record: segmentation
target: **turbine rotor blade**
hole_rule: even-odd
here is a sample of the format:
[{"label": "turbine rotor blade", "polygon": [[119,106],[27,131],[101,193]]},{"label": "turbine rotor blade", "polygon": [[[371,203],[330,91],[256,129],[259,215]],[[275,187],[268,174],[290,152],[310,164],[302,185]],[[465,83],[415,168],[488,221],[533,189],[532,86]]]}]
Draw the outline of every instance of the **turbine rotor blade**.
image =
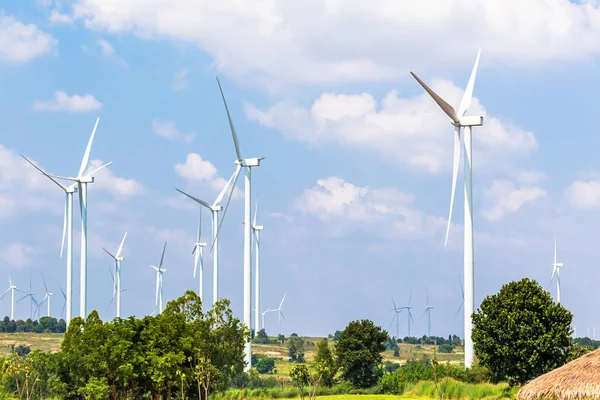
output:
[{"label": "turbine rotor blade", "polygon": [[464,116],[471,104],[474,85],[478,67],[480,57],[481,49],[479,49],[473,69],[471,74],[466,88],[462,99],[460,105],[458,115],[460,117]]},{"label": "turbine rotor blade", "polygon": [[229,186],[235,177],[238,172],[237,173],[238,169],[236,166],[236,168],[228,181],[221,191],[213,204],[213,206],[215,206],[219,204],[222,200]]},{"label": "turbine rotor blade", "polygon": [[229,111],[223,91],[219,80],[217,76],[217,81],[221,95],[226,111],[231,131],[233,138],[235,149],[236,150],[237,160],[241,162],[243,160],[240,149],[238,139],[234,125]]},{"label": "turbine rotor blade", "polygon": [[62,258],[64,247],[66,235],[67,225],[67,216],[68,208],[66,200],[65,203],[64,213],[63,222],[63,227],[61,245],[60,258]]},{"label": "turbine rotor blade", "polygon": [[95,123],[94,127],[84,154],[78,175],[78,177],[82,177],[84,171],[87,166],[89,159],[90,154],[93,141],[99,121],[99,117],[98,117]]},{"label": "turbine rotor blade", "polygon": [[87,176],[91,176],[102,169],[113,163],[111,160],[110,162],[106,163],[103,165],[97,168],[91,172],[85,175]]},{"label": "turbine rotor blade", "polygon": [[459,119],[453,107],[444,100],[425,84],[417,75],[410,71],[411,74],[425,90],[433,99],[438,105],[455,124],[459,124]]},{"label": "turbine rotor blade", "polygon": [[445,248],[447,245],[451,223],[456,188],[461,151],[460,146],[460,128],[458,125],[455,129],[454,142],[453,171],[452,180],[451,197],[449,214],[448,218],[446,234],[445,241]]},{"label": "turbine rotor blade", "polygon": [[67,189],[67,187],[63,185],[56,180],[51,176],[36,165],[31,161],[21,154],[21,157],[24,159],[36,169],[41,173],[47,177],[53,182],[66,191]]},{"label": "turbine rotor blade", "polygon": [[120,257],[123,247],[125,240],[127,236],[127,232],[126,232],[119,246],[117,253],[116,252],[116,257]]},{"label": "turbine rotor blade", "polygon": [[222,225],[232,197],[234,191],[236,186],[237,180],[239,176],[239,172],[241,171],[241,164],[237,164],[236,171],[235,170],[233,183],[231,187],[231,191],[228,198],[226,205],[223,210],[223,214],[219,223],[219,225],[215,236],[212,242],[212,244],[210,250],[212,252],[215,242],[218,237]]},{"label": "turbine rotor blade", "polygon": [[165,241],[165,245],[164,245],[159,266],[158,269],[160,269],[162,267],[164,259],[165,251],[166,251],[167,241]]},{"label": "turbine rotor blade", "polygon": [[198,250],[195,254],[194,263],[194,268],[193,275],[194,279],[196,277],[196,273],[198,265],[199,257],[200,253]]},{"label": "turbine rotor blade", "polygon": [[112,254],[107,250],[103,247],[102,248],[103,250],[114,259],[116,257]]},{"label": "turbine rotor blade", "polygon": [[210,209],[211,207],[208,203],[204,201],[185,192],[181,190],[176,188],[177,191],[193,200],[202,205]]}]

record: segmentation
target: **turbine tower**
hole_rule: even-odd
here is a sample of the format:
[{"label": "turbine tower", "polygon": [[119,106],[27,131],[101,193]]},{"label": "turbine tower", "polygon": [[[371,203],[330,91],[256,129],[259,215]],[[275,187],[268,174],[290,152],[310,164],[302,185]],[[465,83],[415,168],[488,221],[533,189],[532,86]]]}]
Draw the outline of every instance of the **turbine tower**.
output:
[{"label": "turbine tower", "polygon": [[[243,294],[243,322],[250,330],[251,326],[251,284],[252,280],[251,267],[251,174],[252,168],[260,166],[261,161],[265,157],[253,158],[243,158],[240,149],[236,132],[225,98],[220,82],[217,77],[217,82],[227,115],[233,139],[237,158],[235,162],[237,167],[231,191],[225,207],[223,217],[217,231],[217,237],[234,190],[237,179],[239,175],[239,168],[245,167],[245,191],[244,214],[244,245],[243,262],[244,268],[243,283],[244,287]],[[245,372],[249,371],[251,367],[251,340],[245,344]],[[211,248],[214,247],[214,241]]]},{"label": "turbine tower", "polygon": [[400,307],[400,309],[406,309],[407,311],[408,334],[407,336],[410,337],[410,333],[411,321],[414,323],[411,310],[412,309],[411,302],[412,294],[413,290],[411,287],[411,291],[409,296],[408,305],[406,306]]},{"label": "turbine tower", "polygon": [[51,296],[55,295],[54,294],[54,293],[49,292],[43,274],[42,275],[43,282],[45,289],[45,295],[43,299],[39,304],[41,305],[45,302],[47,302],[47,316],[50,317],[51,315]]},{"label": "turbine tower", "polygon": [[196,278],[196,272],[198,268],[198,264],[200,264],[199,279],[199,289],[198,294],[202,301],[204,301],[203,290],[203,262],[203,248],[208,244],[205,242],[201,242],[202,211],[202,208],[200,208],[200,212],[197,236],[192,253],[194,256],[194,264],[193,277]]},{"label": "turbine tower", "polygon": [[388,328],[388,331],[396,319],[396,324],[397,332],[396,339],[400,339],[399,332],[399,315],[403,310],[402,308],[398,308],[395,303],[394,299],[392,297],[393,307],[394,315],[392,319]]},{"label": "turbine tower", "polygon": [[554,257],[553,270],[551,278],[551,282],[553,281],[556,276],[557,290],[557,304],[560,303],[560,268],[563,267],[563,263],[558,263],[557,260],[556,242],[556,238],[555,237],[554,250]]},{"label": "turbine tower", "polygon": [[162,268],[165,253],[167,244],[167,242],[165,242],[162,253],[159,265],[158,267],[151,265],[151,267],[157,271],[156,280],[156,297],[155,304],[158,308],[158,312],[162,314],[163,306],[163,273],[167,271],[166,269]]},{"label": "turbine tower", "polygon": [[10,290],[11,294],[11,315],[10,319],[14,321],[14,307],[15,303],[14,299],[15,291],[18,291],[22,293],[26,293],[25,292],[21,290],[15,285],[13,285],[11,278],[9,274],[9,288],[0,296],[0,300],[5,297],[6,293],[7,295]]},{"label": "turbine tower", "polygon": [[106,253],[114,259],[115,263],[113,278],[113,295],[112,299],[116,298],[116,317],[120,319],[121,313],[121,263],[124,259],[121,254],[125,240],[127,236],[127,231],[123,237],[121,242],[115,255],[112,254],[107,250],[103,247],[102,248]]},{"label": "turbine tower", "polygon": [[251,226],[254,238],[255,258],[255,328],[258,332],[259,328],[259,319],[260,311],[259,313],[260,301],[260,231],[263,230],[263,226],[256,224],[257,215],[258,207],[258,201],[257,201],[254,214],[252,226]]},{"label": "turbine tower", "polygon": [[411,74],[440,107],[451,120],[451,124],[455,126],[454,145],[454,156],[451,197],[446,236],[446,245],[450,226],[459,165],[460,149],[460,139],[461,129],[464,128],[464,145],[465,149],[464,166],[464,275],[466,295],[464,305],[465,356],[465,367],[470,368],[474,360],[474,350],[471,334],[473,326],[471,317],[474,309],[474,256],[472,190],[472,126],[483,126],[483,116],[464,117],[471,104],[473,89],[480,56],[480,49],[457,113],[454,108],[433,91],[412,71]]},{"label": "turbine tower", "polygon": [[28,297],[30,298],[30,315],[31,319],[33,319],[35,315],[34,306],[36,307],[36,311],[40,312],[39,311],[39,305],[34,296],[35,294],[36,293],[32,292],[31,285],[31,272],[30,274],[30,280],[29,291],[27,292],[22,292],[25,294],[22,298],[17,301],[17,303],[23,300]]},{"label": "turbine tower", "polygon": [[67,328],[72,317],[72,298],[73,286],[72,279],[73,267],[72,263],[73,257],[73,195],[77,190],[77,184],[75,183],[69,186],[64,186],[24,156],[21,155],[26,161],[57,185],[64,191],[66,196],[63,223],[63,228],[61,246],[60,257],[62,258],[65,240],[65,234],[67,241],[66,280],[67,293],[66,294],[66,322]]},{"label": "turbine tower", "polygon": [[218,213],[223,210],[223,206],[220,204],[227,190],[233,181],[237,181],[237,177],[241,169],[238,165],[227,183],[223,188],[212,205],[208,204],[207,202],[189,194],[179,189],[176,190],[211,211],[212,227],[212,244],[211,249],[213,252],[213,304],[217,302],[218,298],[218,278],[219,274],[218,263],[218,242],[217,235],[219,224]]},{"label": "turbine tower", "polygon": [[432,311],[434,307],[429,305],[428,290],[426,286],[426,307],[422,315],[422,318],[426,313],[427,315],[428,329],[428,335],[427,333],[428,338],[431,337],[431,329],[430,331],[431,326],[431,322],[430,318],[431,314],[431,309]]},{"label": "turbine tower", "polygon": [[87,201],[87,184],[94,183],[94,174],[113,162],[108,162],[90,173],[84,174],[88,164],[89,158],[93,141],[99,121],[99,116],[95,124],[86,148],[77,177],[66,177],[51,175],[54,178],[62,179],[72,181],[77,183],[79,198],[81,221],[81,243],[80,290],[80,316],[85,319],[87,316],[87,210],[88,206]]},{"label": "turbine tower", "polygon": [[261,312],[260,311],[262,325],[262,329],[265,329],[265,316],[267,312],[274,311],[269,308],[268,307],[265,311]]}]

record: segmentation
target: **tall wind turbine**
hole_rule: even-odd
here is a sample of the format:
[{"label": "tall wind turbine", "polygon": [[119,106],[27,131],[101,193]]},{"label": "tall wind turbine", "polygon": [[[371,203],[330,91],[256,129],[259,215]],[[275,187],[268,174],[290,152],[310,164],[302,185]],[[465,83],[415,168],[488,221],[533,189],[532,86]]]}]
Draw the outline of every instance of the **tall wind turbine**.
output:
[{"label": "tall wind turbine", "polygon": [[553,270],[552,274],[551,281],[556,277],[557,289],[557,303],[560,303],[560,268],[563,267],[563,263],[558,263],[557,260],[556,242],[556,238],[555,237],[554,250],[554,257]]},{"label": "tall wind turbine", "polygon": [[199,221],[196,240],[192,253],[194,256],[194,265],[193,276],[195,279],[198,266],[200,264],[199,277],[199,289],[198,294],[202,301],[204,301],[203,290],[203,275],[204,269],[203,252],[203,248],[208,244],[205,242],[201,242],[202,213],[202,208],[200,208],[200,212]]},{"label": "tall wind turbine", "polygon": [[9,287],[0,297],[0,301],[10,290],[11,294],[11,315],[10,319],[14,321],[14,306],[15,302],[14,299],[15,291],[18,291],[24,293],[26,292],[20,290],[16,285],[13,285],[11,278],[9,274]]},{"label": "tall wind turbine", "polygon": [[[235,129],[225,98],[220,82],[217,77],[217,81],[228,119],[234,143],[237,158],[235,162],[237,168],[245,167],[245,192],[244,215],[244,251],[243,259],[244,271],[243,280],[244,284],[243,297],[244,301],[243,310],[243,322],[250,330],[251,324],[251,283],[252,279],[251,272],[251,169],[259,166],[264,157],[254,158],[243,158],[241,153],[237,135]],[[245,372],[249,371],[251,367],[251,343],[249,340],[245,346]],[[217,231],[217,237],[234,190],[236,181],[239,175],[235,173],[235,177],[224,212],[223,218]],[[212,246],[214,247],[214,241]]]},{"label": "tall wind turbine", "polygon": [[395,303],[394,299],[392,297],[393,307],[394,315],[392,319],[388,328],[389,331],[389,329],[395,320],[396,320],[396,324],[397,332],[396,339],[400,339],[399,332],[399,315],[403,310],[402,308],[398,308]]},{"label": "tall wind turbine", "polygon": [[219,224],[218,213],[223,210],[223,206],[220,204],[227,190],[234,180],[237,181],[237,177],[241,169],[242,168],[238,165],[227,183],[223,188],[212,205],[179,189],[176,190],[211,211],[212,227],[212,244],[211,249],[213,252],[213,304],[217,302],[218,298],[218,278],[219,274],[218,263],[218,240],[217,236]]},{"label": "tall wind turbine", "polygon": [[77,183],[67,186],[60,183],[24,156],[21,155],[24,159],[45,176],[57,185],[64,191],[66,196],[64,217],[60,256],[62,258],[65,240],[65,234],[67,239],[66,280],[66,286],[67,290],[66,297],[66,322],[67,328],[72,317],[72,297],[73,287],[72,278],[73,268],[72,264],[73,256],[73,195],[77,190]]},{"label": "tall wind turbine", "polygon": [[167,244],[166,241],[161,256],[160,262],[158,267],[151,265],[151,267],[157,271],[156,280],[156,298],[155,303],[158,308],[158,312],[162,314],[163,306],[163,273],[167,271],[166,269],[162,268],[165,253]]},{"label": "tall wind turbine", "polygon": [[259,321],[260,293],[260,231],[263,230],[263,226],[256,224],[257,215],[258,207],[258,200],[255,207],[255,211],[251,228],[253,233],[254,238],[255,262],[255,326],[258,331],[259,327]]},{"label": "tall wind turbine", "polygon": [[115,255],[112,254],[107,250],[103,247],[102,248],[105,252],[113,258],[115,262],[114,272],[113,287],[113,300],[116,295],[116,317],[120,319],[121,303],[121,263],[124,259],[121,254],[125,240],[127,236],[127,231],[123,237],[121,242]]},{"label": "tall wind turbine", "polygon": [[285,319],[285,316],[283,315],[282,308],[284,301],[286,297],[287,293],[285,293],[282,299],[278,308],[270,311],[278,312],[279,316],[279,334],[281,334],[281,318]]},{"label": "tall wind turbine", "polygon": [[93,141],[99,121],[99,116],[95,124],[86,148],[77,177],[66,177],[51,175],[52,177],[72,181],[77,183],[79,197],[81,221],[82,225],[81,232],[81,244],[80,291],[80,316],[85,319],[87,316],[87,210],[88,206],[87,201],[87,185],[94,182],[94,174],[113,162],[106,163],[90,173],[84,174],[88,164],[89,158]]},{"label": "tall wind turbine", "polygon": [[49,292],[43,274],[42,275],[43,282],[45,289],[45,295],[43,299],[39,304],[41,305],[45,302],[47,302],[47,316],[50,317],[51,315],[51,296],[55,295],[54,294],[54,293]]},{"label": "tall wind turbine", "polygon": [[446,236],[446,245],[450,226],[459,165],[460,149],[460,139],[461,129],[464,128],[464,145],[465,149],[464,166],[464,276],[466,293],[464,307],[465,357],[465,367],[470,368],[474,360],[474,350],[471,334],[473,326],[471,317],[474,309],[474,252],[473,229],[472,188],[472,126],[483,126],[483,116],[464,117],[471,104],[473,89],[480,56],[479,49],[471,75],[463,96],[458,112],[424,83],[418,76],[411,72],[412,75],[440,107],[450,119],[455,128],[454,143],[454,157],[450,208]]},{"label": "tall wind turbine", "polygon": [[431,332],[430,330],[431,326],[431,322],[430,318],[431,314],[431,310],[435,307],[429,305],[428,290],[426,286],[426,307],[422,315],[422,317],[426,314],[427,314],[428,328],[428,337],[431,337]]},{"label": "tall wind turbine", "polygon": [[413,291],[411,287],[411,291],[409,296],[408,305],[399,308],[402,309],[406,309],[407,311],[408,332],[408,335],[406,336],[410,337],[410,334],[411,320],[414,324],[414,322],[411,311],[412,307],[411,305],[412,291]]}]

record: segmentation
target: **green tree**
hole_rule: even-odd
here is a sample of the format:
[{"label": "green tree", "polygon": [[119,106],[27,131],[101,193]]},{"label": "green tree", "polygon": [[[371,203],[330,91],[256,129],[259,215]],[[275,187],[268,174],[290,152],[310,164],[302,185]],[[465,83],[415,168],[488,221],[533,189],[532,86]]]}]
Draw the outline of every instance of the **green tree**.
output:
[{"label": "green tree", "polygon": [[338,365],[341,370],[342,378],[350,382],[354,387],[361,388],[367,388],[373,386],[377,381],[382,372],[381,367],[382,358],[381,353],[385,351],[388,334],[380,326],[376,326],[372,321],[369,320],[351,321],[346,328],[341,332],[335,349]]},{"label": "green tree", "polygon": [[334,377],[337,370],[335,361],[327,340],[328,339],[324,339],[317,344],[317,349],[315,357],[315,362],[327,368],[327,371],[323,372],[322,380],[322,384],[327,387],[333,386],[334,382]]},{"label": "green tree", "polygon": [[290,336],[288,343],[289,355],[290,361],[295,362],[299,362],[304,363],[304,344],[305,346],[304,340],[296,335],[297,336]]},{"label": "green tree", "polygon": [[511,385],[521,384],[562,365],[567,361],[569,356],[572,314],[560,304],[556,304],[551,297],[536,281],[525,278],[517,282],[512,282],[502,286],[497,294],[486,297],[473,315],[473,327],[472,336],[475,352],[480,364],[490,370],[492,382],[506,381]]},{"label": "green tree", "polygon": [[255,367],[258,373],[263,374],[268,374],[272,373],[275,367],[275,361],[273,358],[266,356],[261,356],[263,357],[258,357],[256,362]]}]

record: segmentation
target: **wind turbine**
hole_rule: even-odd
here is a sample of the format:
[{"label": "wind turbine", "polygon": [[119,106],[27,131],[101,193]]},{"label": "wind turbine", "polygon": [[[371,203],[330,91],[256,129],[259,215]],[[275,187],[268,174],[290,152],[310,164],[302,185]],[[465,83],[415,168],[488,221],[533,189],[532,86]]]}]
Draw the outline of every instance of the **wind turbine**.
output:
[{"label": "wind turbine", "polygon": [[434,307],[429,305],[428,290],[426,286],[426,307],[422,315],[422,317],[426,314],[427,314],[428,326],[428,337],[431,337],[430,327],[431,327],[430,321],[431,311]]},{"label": "wind turbine", "polygon": [[54,294],[54,293],[49,292],[43,274],[42,275],[43,282],[45,289],[45,295],[43,299],[39,304],[40,306],[46,302],[47,302],[47,316],[50,317],[51,311],[51,296],[55,295]]},{"label": "wind turbine", "polygon": [[261,312],[260,311],[262,325],[262,329],[265,329],[265,316],[267,312],[274,311],[269,308],[268,307],[265,311]]},{"label": "wind turbine", "polygon": [[94,182],[94,178],[92,175],[113,162],[109,162],[103,165],[89,173],[85,174],[85,170],[88,165],[89,158],[93,141],[99,121],[99,116],[95,124],[86,148],[77,177],[66,177],[51,175],[54,178],[62,179],[72,181],[77,183],[79,197],[81,221],[82,225],[81,234],[81,247],[80,292],[80,316],[85,319],[87,316],[87,207],[87,185]]},{"label": "wind turbine", "polygon": [[34,297],[35,293],[33,291],[32,293],[31,284],[31,272],[30,274],[30,280],[29,291],[27,292],[22,292],[25,294],[22,298],[17,301],[17,303],[23,300],[28,297],[29,297],[31,302],[30,305],[30,309],[31,319],[33,319],[35,315],[35,312],[33,311],[34,305],[39,313],[39,305],[37,301],[36,301]]},{"label": "wind turbine", "polygon": [[551,281],[556,277],[557,289],[557,304],[560,303],[560,268],[563,267],[563,263],[557,263],[556,241],[556,237],[555,239],[554,248],[554,257],[553,270],[552,274]]},{"label": "wind turbine", "polygon": [[262,225],[257,225],[256,222],[258,207],[258,200],[255,207],[255,211],[251,228],[254,235],[255,253],[255,327],[259,327],[259,323],[260,291],[260,231],[264,229]]},{"label": "wind turbine", "polygon": [[411,320],[414,324],[414,322],[411,311],[412,308],[411,303],[412,293],[413,289],[411,287],[411,291],[409,296],[408,305],[406,306],[400,307],[400,309],[406,309],[408,313],[407,315],[408,329],[408,335],[406,336],[410,337],[410,332]]},{"label": "wind turbine", "polygon": [[20,291],[18,292],[26,293],[22,291],[15,285],[13,285],[11,278],[9,274],[9,287],[0,297],[0,301],[10,290],[11,294],[11,320],[15,321],[14,320],[14,303],[15,305],[14,297],[15,291]]},{"label": "wind turbine", "polygon": [[392,297],[393,307],[395,307],[391,310],[394,311],[394,315],[390,323],[390,326],[388,327],[388,331],[389,330],[395,319],[396,321],[397,332],[396,339],[398,339],[400,338],[399,333],[399,315],[403,310],[402,308],[398,308],[395,303],[394,299]]},{"label": "wind turbine", "polygon": [[61,246],[60,257],[62,258],[65,240],[65,234],[67,239],[66,282],[67,291],[66,296],[66,322],[67,328],[72,317],[72,298],[73,286],[72,279],[73,267],[72,263],[73,257],[73,195],[77,190],[77,183],[67,186],[60,183],[24,156],[21,155],[26,161],[57,185],[64,191],[66,196],[65,207],[63,222],[63,228]]},{"label": "wind turbine", "polygon": [[165,242],[161,257],[160,262],[158,267],[151,265],[151,267],[157,271],[156,280],[156,299],[155,304],[158,308],[158,312],[162,314],[163,306],[163,273],[167,271],[166,269],[162,268],[167,242]]},{"label": "wind turbine", "polygon": [[227,183],[223,188],[212,205],[208,204],[207,202],[189,194],[179,189],[176,190],[211,211],[212,227],[212,244],[211,249],[213,252],[213,304],[217,302],[218,298],[218,278],[219,274],[218,265],[218,240],[217,235],[219,226],[218,221],[218,213],[223,210],[223,206],[220,204],[227,190],[233,181],[237,181],[237,177],[241,169],[242,168],[238,165]]},{"label": "wind turbine", "polygon": [[278,312],[279,316],[279,334],[281,334],[281,320],[282,316],[285,320],[285,316],[283,315],[282,308],[283,303],[287,294],[288,293],[285,293],[282,299],[278,308],[270,311]]},{"label": "wind turbine", "polygon": [[[243,259],[244,271],[243,280],[244,284],[243,297],[244,301],[243,310],[243,322],[250,330],[251,324],[251,283],[252,279],[251,272],[251,169],[259,166],[264,157],[254,158],[243,158],[240,149],[236,132],[225,98],[220,82],[217,77],[217,81],[228,119],[234,143],[237,158],[235,162],[236,166],[236,171],[230,194],[225,207],[223,217],[217,231],[217,237],[234,190],[237,179],[239,175],[239,168],[245,167],[245,192],[244,215],[244,251]],[[251,343],[249,340],[245,346],[245,372],[249,371],[251,367]],[[214,241],[211,248],[214,247]]]},{"label": "wind turbine", "polygon": [[201,242],[202,213],[202,208],[200,208],[200,212],[199,221],[196,240],[192,253],[194,256],[194,265],[193,276],[195,279],[198,266],[200,263],[199,280],[199,289],[198,294],[202,301],[204,300],[203,291],[203,263],[204,265],[203,256],[203,248],[208,244],[205,242]]},{"label": "wind turbine", "polygon": [[125,240],[127,236],[127,231],[123,237],[121,242],[115,255],[112,254],[102,246],[103,250],[115,260],[114,274],[113,281],[113,300],[116,295],[116,317],[120,319],[121,303],[121,263],[124,259],[121,254]]},{"label": "wind turbine", "polygon": [[460,149],[460,140],[461,128],[464,128],[464,145],[465,149],[464,166],[464,275],[466,293],[464,305],[465,357],[465,367],[471,368],[474,358],[474,350],[471,334],[473,326],[472,317],[474,306],[474,252],[473,229],[472,188],[472,126],[483,126],[483,116],[464,117],[471,104],[473,89],[481,51],[479,50],[472,72],[457,113],[454,108],[433,91],[412,71],[411,74],[440,107],[451,120],[451,124],[455,126],[454,145],[454,154],[452,184],[450,207],[446,235],[446,245],[450,226],[459,165]]}]

